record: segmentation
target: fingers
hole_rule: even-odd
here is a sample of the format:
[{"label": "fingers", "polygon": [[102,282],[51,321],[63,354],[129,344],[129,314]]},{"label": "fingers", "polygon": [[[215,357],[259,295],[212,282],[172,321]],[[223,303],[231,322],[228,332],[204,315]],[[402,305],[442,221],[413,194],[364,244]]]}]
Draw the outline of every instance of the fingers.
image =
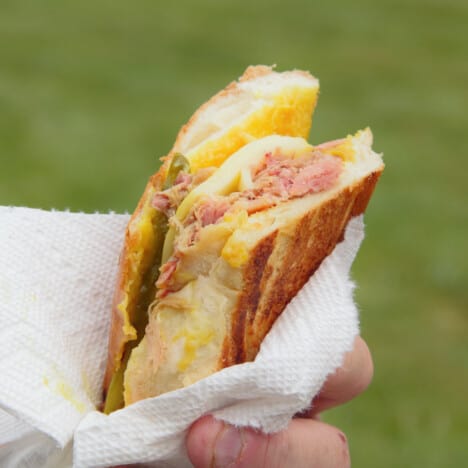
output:
[{"label": "fingers", "polygon": [[292,421],[286,430],[276,434],[266,435],[248,428],[239,429],[215,419],[210,415],[197,421],[191,428],[188,434],[186,444],[188,454],[195,468],[222,467],[248,467],[252,468],[261,467],[278,467],[301,468],[305,466],[315,468],[342,468],[350,466],[349,450],[346,438],[338,429],[319,421],[311,419],[296,419]]},{"label": "fingers", "polygon": [[[278,434],[266,435],[248,428],[238,429],[208,416],[196,422],[189,431],[186,443],[189,457],[196,468],[229,466],[234,467],[301,467],[305,466],[326,468],[350,466],[349,452],[346,437],[337,429],[315,419],[295,418],[286,430]],[[342,366],[328,378],[319,395],[314,399],[312,409],[301,416],[314,416],[326,409],[347,402],[365,390],[371,381],[373,374],[373,363],[368,347],[359,336],[355,341],[353,350],[346,355]]]},{"label": "fingers", "polygon": [[342,366],[332,375],[328,378],[319,394],[313,401],[311,410],[301,416],[313,416],[325,410],[349,401],[365,390],[371,382],[373,375],[373,364],[370,352],[365,342],[361,337],[357,337],[355,341],[353,350],[346,355]]}]

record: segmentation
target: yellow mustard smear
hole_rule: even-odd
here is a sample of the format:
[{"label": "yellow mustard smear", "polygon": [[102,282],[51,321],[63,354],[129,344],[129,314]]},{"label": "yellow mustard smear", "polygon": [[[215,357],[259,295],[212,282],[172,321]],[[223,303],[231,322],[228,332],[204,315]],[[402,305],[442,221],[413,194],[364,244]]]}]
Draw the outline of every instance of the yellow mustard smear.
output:
[{"label": "yellow mustard smear", "polygon": [[[152,207],[145,207],[143,212],[135,225],[130,228],[132,233],[138,233],[134,243],[130,245],[132,250],[128,253],[132,259],[131,264],[135,270],[130,272],[129,279],[123,300],[119,303],[118,307],[121,312],[124,319],[123,330],[126,337],[126,342],[137,339],[137,333],[135,328],[132,323],[136,318],[129,315],[130,304],[133,304],[140,292],[142,278],[140,276],[140,271],[145,271],[148,266],[147,264],[152,256],[153,245],[155,241],[152,223],[152,217],[154,210]],[[122,355],[116,356],[116,361],[120,362]]]},{"label": "yellow mustard smear", "polygon": [[72,387],[63,379],[54,379],[54,384],[52,385],[47,376],[43,376],[43,384],[48,388],[54,393],[60,396],[74,406],[77,411],[82,414],[86,411],[86,405],[81,401],[77,399],[74,392]]},{"label": "yellow mustard smear", "polygon": [[173,339],[175,341],[180,338],[184,338],[184,344],[183,355],[177,364],[179,371],[184,372],[192,364],[196,357],[199,348],[210,343],[214,337],[214,329],[204,329],[190,330],[184,329],[176,335]]}]

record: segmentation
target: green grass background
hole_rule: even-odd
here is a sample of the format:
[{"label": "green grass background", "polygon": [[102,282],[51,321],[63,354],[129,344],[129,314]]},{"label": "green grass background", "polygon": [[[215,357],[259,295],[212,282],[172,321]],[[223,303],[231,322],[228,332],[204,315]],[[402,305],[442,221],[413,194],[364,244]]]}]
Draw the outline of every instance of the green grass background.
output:
[{"label": "green grass background", "polygon": [[363,336],[368,342],[375,360],[375,378],[369,390],[353,402],[329,413],[327,419],[348,433],[355,467],[464,467],[468,456],[468,196],[468,159],[466,137],[468,130],[468,4],[465,0],[299,1],[115,1],[1,0],[0,13],[0,204],[91,211],[132,211],[149,176],[157,168],[157,158],[168,151],[178,129],[198,105],[238,76],[248,64],[277,64],[279,69],[306,68],[321,79],[321,95],[311,136],[313,143],[340,137],[370,124],[374,132],[376,150],[384,152],[387,167],[366,215],[367,236],[354,267]]}]

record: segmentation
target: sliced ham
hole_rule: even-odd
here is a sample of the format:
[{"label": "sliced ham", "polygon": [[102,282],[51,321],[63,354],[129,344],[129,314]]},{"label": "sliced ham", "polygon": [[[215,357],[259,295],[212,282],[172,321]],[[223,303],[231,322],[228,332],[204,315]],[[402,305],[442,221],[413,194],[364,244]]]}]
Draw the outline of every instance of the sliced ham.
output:
[{"label": "sliced ham", "polygon": [[231,205],[227,199],[222,198],[215,200],[208,200],[198,205],[195,211],[195,216],[201,223],[201,227],[216,223],[229,209]]},{"label": "sliced ham", "polygon": [[156,192],[153,198],[152,205],[168,217],[173,215],[177,207],[185,197],[191,188],[192,182],[192,175],[183,172],[179,172],[174,182],[173,186],[163,191]]},{"label": "sliced ham", "polygon": [[342,163],[341,159],[328,155],[317,160],[315,164],[305,167],[299,171],[288,191],[289,193],[289,198],[295,198],[303,196],[310,193],[316,193],[330,189],[335,183],[342,170]]},{"label": "sliced ham", "polygon": [[180,189],[181,188],[186,188],[191,184],[192,180],[192,176],[182,171],[180,172],[179,172],[175,180],[174,185],[178,185]]},{"label": "sliced ham", "polygon": [[160,211],[167,215],[168,215],[171,208],[171,202],[169,197],[167,193],[163,192],[157,192],[154,196],[153,200],[152,205]]},{"label": "sliced ham", "polygon": [[158,292],[157,294],[158,298],[164,297],[169,291],[168,287],[171,278],[176,270],[180,260],[178,256],[172,256],[169,260],[160,267],[160,274],[156,284],[158,288]]},{"label": "sliced ham", "polygon": [[333,186],[342,170],[342,162],[339,158],[319,152],[315,151],[311,154],[292,159],[287,159],[278,154],[266,153],[264,163],[254,176],[253,181],[254,189],[260,194],[267,194],[273,197],[277,197],[282,201],[303,196],[310,193],[314,193],[326,190]]}]

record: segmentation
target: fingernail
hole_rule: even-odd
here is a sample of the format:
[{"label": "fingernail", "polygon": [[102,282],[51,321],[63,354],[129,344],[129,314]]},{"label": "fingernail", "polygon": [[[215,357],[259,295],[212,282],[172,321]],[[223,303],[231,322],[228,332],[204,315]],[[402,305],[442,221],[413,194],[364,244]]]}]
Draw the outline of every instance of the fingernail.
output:
[{"label": "fingernail", "polygon": [[214,464],[216,468],[221,468],[231,466],[235,466],[235,462],[239,460],[243,446],[243,438],[240,430],[230,425],[225,425],[219,434],[215,443],[214,456]]}]

